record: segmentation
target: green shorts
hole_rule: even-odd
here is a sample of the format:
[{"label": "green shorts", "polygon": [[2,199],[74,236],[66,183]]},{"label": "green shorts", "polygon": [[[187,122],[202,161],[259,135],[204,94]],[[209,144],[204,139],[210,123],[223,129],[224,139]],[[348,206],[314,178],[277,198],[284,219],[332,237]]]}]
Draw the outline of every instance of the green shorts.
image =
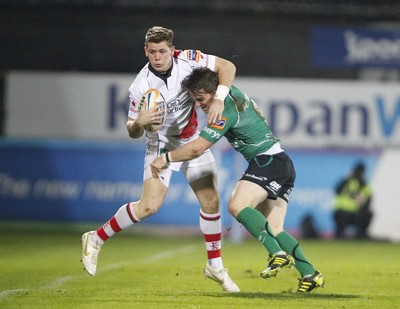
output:
[{"label": "green shorts", "polygon": [[241,179],[249,181],[259,185],[268,192],[268,198],[275,200],[279,197],[288,202],[289,196],[293,188],[296,176],[295,168],[292,161],[285,152],[272,155],[259,155],[251,160],[247,169]]}]

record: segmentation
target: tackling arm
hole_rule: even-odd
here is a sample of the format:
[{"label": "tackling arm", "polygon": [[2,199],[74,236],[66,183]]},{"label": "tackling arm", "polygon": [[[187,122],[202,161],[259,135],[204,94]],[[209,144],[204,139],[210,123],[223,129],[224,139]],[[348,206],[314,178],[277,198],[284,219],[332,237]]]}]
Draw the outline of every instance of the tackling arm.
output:
[{"label": "tackling arm", "polygon": [[231,62],[225,59],[216,56],[215,71],[218,75],[220,85],[226,85],[229,89],[232,85],[235,77],[236,69],[235,65]]},{"label": "tackling arm", "polygon": [[159,173],[168,166],[169,163],[174,162],[187,161],[198,157],[203,154],[206,150],[210,148],[213,144],[204,138],[199,136],[198,138],[168,153],[168,160],[167,157],[167,153],[157,158],[150,164],[153,176],[153,177],[158,178]]},{"label": "tackling arm", "polygon": [[187,161],[198,157],[203,154],[206,150],[210,148],[213,144],[204,138],[199,136],[198,138],[184,145],[173,151],[169,152],[169,156],[170,162],[181,161]]},{"label": "tackling arm", "polygon": [[219,87],[223,86],[222,88],[226,87],[222,92],[217,88],[216,94],[212,103],[210,104],[207,117],[208,119],[208,123],[214,123],[217,118],[220,118],[224,109],[224,100],[230,89],[233,83],[235,77],[236,69],[235,65],[231,62],[227,60],[222,58],[216,57],[215,71],[218,75],[219,81]]}]

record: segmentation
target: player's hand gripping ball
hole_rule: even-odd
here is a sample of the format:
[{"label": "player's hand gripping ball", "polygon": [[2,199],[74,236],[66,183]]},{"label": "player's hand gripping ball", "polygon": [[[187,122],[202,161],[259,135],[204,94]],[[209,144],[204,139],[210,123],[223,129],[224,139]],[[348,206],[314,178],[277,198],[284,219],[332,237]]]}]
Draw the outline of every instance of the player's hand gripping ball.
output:
[{"label": "player's hand gripping ball", "polygon": [[164,122],[166,118],[167,113],[166,110],[166,102],[164,98],[158,89],[152,88],[151,88],[143,95],[140,108],[145,108],[143,109],[148,110],[153,107],[157,107],[157,111],[161,112],[161,120],[160,122],[156,124],[152,124],[144,126],[144,129],[150,132],[155,132],[159,129],[160,129]]}]

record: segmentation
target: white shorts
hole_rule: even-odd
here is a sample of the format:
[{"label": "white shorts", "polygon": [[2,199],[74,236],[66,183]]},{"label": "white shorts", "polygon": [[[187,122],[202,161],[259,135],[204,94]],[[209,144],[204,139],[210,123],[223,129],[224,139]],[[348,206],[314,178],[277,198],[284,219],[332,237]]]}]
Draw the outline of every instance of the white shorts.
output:
[{"label": "white shorts", "polygon": [[[216,166],[214,157],[210,150],[206,150],[200,157],[184,162],[172,162],[167,169],[160,173],[160,181],[168,188],[170,181],[173,171],[181,171],[188,182],[189,183],[211,174],[216,174]],[[198,134],[196,134],[190,138],[184,139],[172,137],[167,137],[156,133],[148,134],[147,132],[146,146],[146,150],[143,181],[152,176],[150,164],[154,159],[166,151],[171,151],[197,138]]]}]

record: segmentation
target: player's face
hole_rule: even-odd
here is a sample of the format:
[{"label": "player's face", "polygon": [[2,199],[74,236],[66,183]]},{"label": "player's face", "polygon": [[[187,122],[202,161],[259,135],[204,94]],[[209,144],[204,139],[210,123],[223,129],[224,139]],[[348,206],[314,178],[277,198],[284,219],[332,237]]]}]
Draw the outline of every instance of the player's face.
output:
[{"label": "player's face", "polygon": [[175,48],[174,46],[170,47],[165,40],[164,42],[156,43],[149,42],[145,48],[145,54],[148,58],[151,65],[156,71],[161,72],[165,72],[171,67],[172,63],[172,58]]},{"label": "player's face", "polygon": [[190,93],[191,98],[194,100],[195,104],[196,107],[200,107],[207,115],[209,107],[209,106],[211,102],[212,102],[214,98],[214,94],[207,93],[202,89],[194,93]]}]

